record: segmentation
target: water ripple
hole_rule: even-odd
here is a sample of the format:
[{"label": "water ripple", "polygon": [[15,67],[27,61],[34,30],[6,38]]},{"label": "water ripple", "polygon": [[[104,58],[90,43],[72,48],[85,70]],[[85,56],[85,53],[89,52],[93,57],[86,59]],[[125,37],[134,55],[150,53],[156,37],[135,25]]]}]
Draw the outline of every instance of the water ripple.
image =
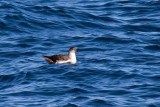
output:
[{"label": "water ripple", "polygon": [[[0,86],[0,106],[6,107],[15,106],[35,106],[42,107],[46,106],[61,107],[88,107],[125,106],[129,107],[136,106],[140,107],[149,106],[159,106],[159,93],[159,86],[160,71],[159,67],[160,63],[160,39],[159,35],[160,31],[159,22],[160,24],[159,9],[160,9],[158,0],[141,0],[137,1],[125,0],[117,1],[119,0],[103,1],[94,0],[87,1],[83,0],[71,1],[52,0],[42,1],[43,0],[33,1],[29,0],[25,1],[20,1],[16,0],[12,1],[7,0],[5,1],[0,1],[0,41]],[[59,64],[49,64],[43,59],[42,55],[64,54],[68,54],[68,49],[73,46],[78,49],[77,56],[77,62],[75,65],[67,64],[57,65]]]}]

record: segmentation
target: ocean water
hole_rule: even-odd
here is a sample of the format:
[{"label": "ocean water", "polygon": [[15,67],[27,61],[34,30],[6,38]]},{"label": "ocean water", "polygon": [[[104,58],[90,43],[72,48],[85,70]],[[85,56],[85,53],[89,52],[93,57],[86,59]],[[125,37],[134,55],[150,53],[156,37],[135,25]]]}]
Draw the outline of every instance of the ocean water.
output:
[{"label": "ocean water", "polygon": [[[160,0],[1,0],[0,3],[0,107],[160,107]],[[48,64],[42,57],[42,55],[67,54],[69,48],[74,46],[78,49],[77,58],[78,62],[74,65],[66,64]]]}]

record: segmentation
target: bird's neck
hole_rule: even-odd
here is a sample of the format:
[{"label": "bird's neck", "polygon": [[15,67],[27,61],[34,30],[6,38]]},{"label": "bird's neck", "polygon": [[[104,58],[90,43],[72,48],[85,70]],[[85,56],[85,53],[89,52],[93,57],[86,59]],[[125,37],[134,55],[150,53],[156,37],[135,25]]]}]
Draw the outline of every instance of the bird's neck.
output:
[{"label": "bird's neck", "polygon": [[69,52],[69,57],[71,61],[70,60],[71,64],[75,64],[76,62],[76,56],[75,52]]}]

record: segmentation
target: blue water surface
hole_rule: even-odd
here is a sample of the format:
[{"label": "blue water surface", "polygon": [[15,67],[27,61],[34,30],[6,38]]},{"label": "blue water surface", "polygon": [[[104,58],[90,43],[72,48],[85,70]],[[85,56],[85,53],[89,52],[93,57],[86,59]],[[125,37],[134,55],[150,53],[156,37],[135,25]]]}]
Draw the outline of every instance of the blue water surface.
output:
[{"label": "blue water surface", "polygon": [[[3,107],[160,107],[160,0],[1,0],[0,3],[0,106]],[[76,65],[64,64],[60,65],[56,64],[48,64],[42,57],[42,55],[67,54],[69,48],[74,46],[78,49],[77,58],[78,61]]]}]

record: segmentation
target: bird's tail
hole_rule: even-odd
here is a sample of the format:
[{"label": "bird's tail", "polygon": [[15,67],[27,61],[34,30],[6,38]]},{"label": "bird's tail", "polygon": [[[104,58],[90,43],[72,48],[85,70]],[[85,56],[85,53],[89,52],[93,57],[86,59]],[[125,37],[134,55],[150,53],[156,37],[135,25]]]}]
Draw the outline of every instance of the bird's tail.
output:
[{"label": "bird's tail", "polygon": [[51,64],[55,63],[52,61],[50,56],[41,56]]}]

